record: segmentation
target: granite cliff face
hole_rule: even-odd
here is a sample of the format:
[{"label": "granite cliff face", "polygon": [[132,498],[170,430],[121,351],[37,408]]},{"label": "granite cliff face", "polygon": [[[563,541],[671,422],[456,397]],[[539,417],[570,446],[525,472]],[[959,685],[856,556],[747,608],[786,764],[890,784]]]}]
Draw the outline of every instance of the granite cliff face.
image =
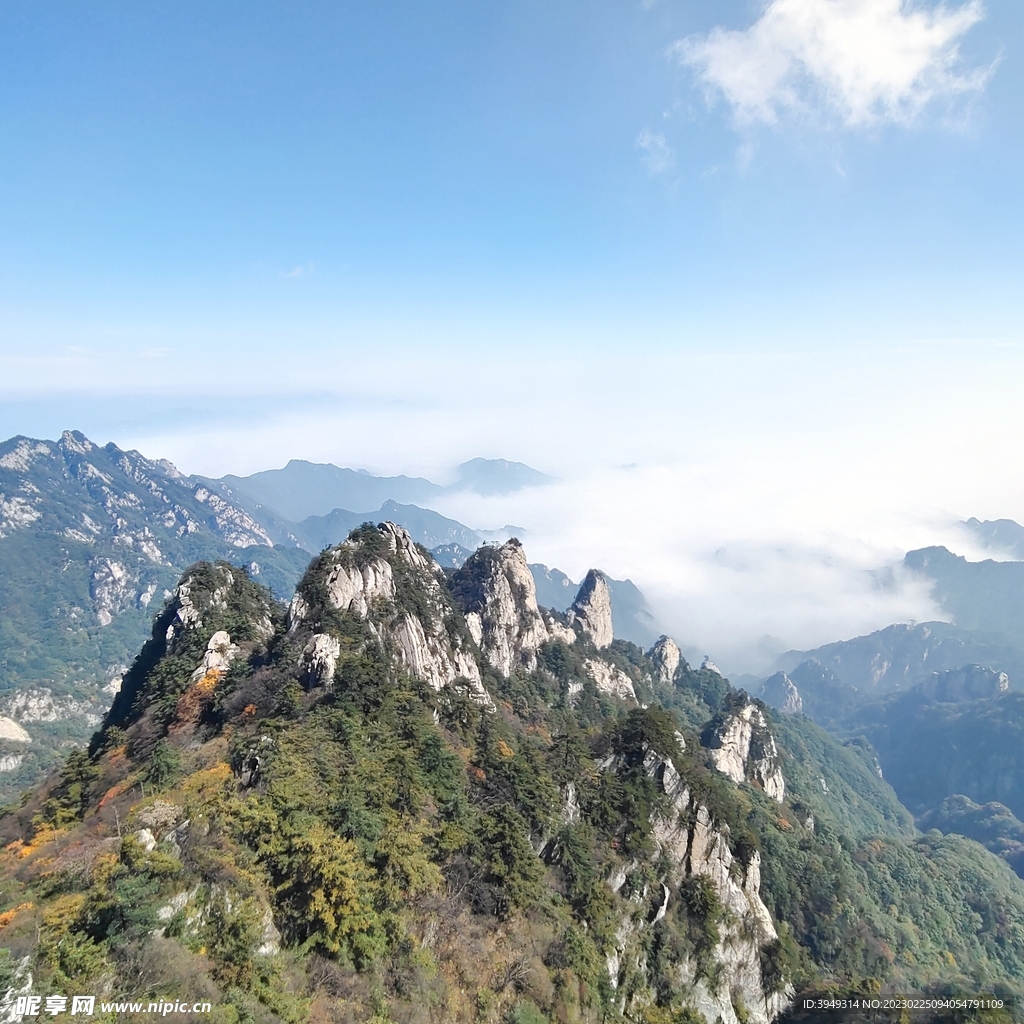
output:
[{"label": "granite cliff face", "polygon": [[779,751],[763,711],[744,695],[744,699],[719,717],[707,730],[705,739],[715,767],[738,785],[748,779],[760,787],[771,798],[781,803],[785,794],[785,782],[782,772]]},{"label": "granite cliff face", "polygon": [[584,633],[599,650],[611,645],[613,638],[611,596],[607,580],[602,572],[592,569],[587,574],[569,611],[570,621],[578,622]]},{"label": "granite cliff face", "polygon": [[653,663],[657,680],[666,685],[670,685],[673,681],[677,670],[682,660],[682,656],[679,647],[670,637],[663,635],[648,652],[647,656]]},{"label": "granite cliff face", "polygon": [[366,624],[370,638],[392,650],[399,666],[437,691],[457,681],[468,688],[483,704],[491,701],[484,689],[471,635],[455,609],[445,583],[443,571],[423,549],[415,545],[407,531],[390,522],[352,532],[352,537],[316,559],[301,582],[289,610],[289,633],[309,636],[301,660],[306,672],[325,685],[331,684],[340,647],[339,638],[332,634],[330,612],[341,613]]},{"label": "granite cliff face", "polygon": [[683,963],[679,969],[678,984],[693,991],[695,1004],[707,1021],[720,1020],[725,1024],[739,1024],[744,1021],[768,1024],[791,1003],[792,987],[786,984],[774,990],[762,975],[762,953],[779,938],[770,913],[761,898],[761,863],[759,851],[749,851],[745,863],[738,863],[730,846],[729,827],[716,824],[708,808],[695,798],[669,759],[649,757],[647,768],[669,800],[669,810],[653,820],[653,835],[658,853],[667,857],[672,869],[666,879],[662,914],[668,910],[675,890],[688,879],[699,878],[709,881],[726,913],[726,921],[710,954],[712,967],[699,973],[694,963]]},{"label": "granite cliff face", "polygon": [[803,711],[803,701],[799,690],[786,673],[778,671],[763,683],[760,695],[761,699],[784,714],[797,714]]},{"label": "granite cliff face", "polygon": [[532,672],[537,666],[537,650],[552,638],[551,630],[537,603],[535,583],[520,542],[513,538],[500,547],[483,546],[449,578],[449,588],[456,603],[465,616],[467,626],[487,663],[506,678],[517,668]]}]

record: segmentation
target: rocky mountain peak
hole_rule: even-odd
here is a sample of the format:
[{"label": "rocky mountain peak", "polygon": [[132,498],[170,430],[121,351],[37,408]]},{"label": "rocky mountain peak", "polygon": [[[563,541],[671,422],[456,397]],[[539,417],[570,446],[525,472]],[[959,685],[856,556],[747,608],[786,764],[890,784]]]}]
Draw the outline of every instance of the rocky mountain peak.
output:
[{"label": "rocky mountain peak", "polygon": [[84,434],[76,430],[65,430],[62,434],[58,445],[64,453],[73,452],[77,454],[86,455],[93,451],[95,447]]},{"label": "rocky mountain peak", "polygon": [[449,588],[456,604],[465,614],[467,626],[489,664],[506,677],[519,665],[531,672],[536,667],[538,647],[550,639],[549,630],[537,604],[535,583],[520,542],[514,538],[500,546],[484,546],[477,550],[448,580]]},{"label": "rocky mountain peak", "polygon": [[593,642],[599,650],[610,645],[614,638],[612,620],[611,595],[607,579],[601,571],[592,569],[585,578],[570,609],[570,613],[573,619],[581,624],[583,631]]},{"label": "rocky mountain peak", "polygon": [[123,679],[104,724],[123,726],[139,718],[150,704],[168,700],[168,694],[159,690],[167,681],[158,682],[155,691],[151,672],[164,656],[190,664],[177,691],[180,708],[188,706],[187,720],[194,721],[213,697],[215,688],[236,659],[265,644],[273,636],[280,612],[267,591],[249,578],[244,570],[222,563],[199,562],[190,567],[182,576],[169,601],[153,623],[152,635]]},{"label": "rocky mountain peak", "polygon": [[378,528],[390,551],[401,561],[415,568],[436,573],[438,568],[434,560],[419,547],[413,540],[408,530],[389,521],[385,521],[380,524]]},{"label": "rocky mountain peak", "polygon": [[[737,858],[729,825],[717,822],[709,809],[691,789],[670,758],[649,749],[642,760],[642,768],[666,798],[666,809],[652,817],[652,837],[659,862],[668,869],[660,879],[661,901],[653,916],[632,920],[616,931],[614,951],[607,958],[610,984],[618,991],[628,973],[643,961],[645,931],[675,909],[680,893],[697,888],[711,890],[726,915],[708,955],[719,969],[702,975],[688,962],[678,974],[678,982],[689,989],[703,1019],[738,1024],[740,1020],[767,1024],[785,1008],[793,992],[790,986],[772,988],[763,972],[764,953],[779,937],[761,893],[761,859],[758,850],[749,850]],[[630,873],[627,865],[608,880],[613,891],[622,892]],[[621,760],[609,762],[607,768],[622,771]],[[742,1017],[736,1013],[735,1004],[741,1004],[745,1011]]]},{"label": "rocky mountain peak", "polygon": [[922,697],[937,703],[950,703],[970,701],[997,696],[1009,690],[1009,679],[1007,673],[973,664],[956,669],[933,673],[931,677],[916,688]]},{"label": "rocky mountain peak", "polygon": [[648,656],[654,664],[656,678],[662,683],[671,684],[682,659],[681,651],[675,641],[666,635],[662,635],[648,652]]},{"label": "rocky mountain peak", "polygon": [[307,637],[300,660],[304,676],[310,684],[331,685],[341,649],[329,612],[345,614],[367,624],[369,636],[391,647],[401,668],[438,691],[460,679],[481,703],[490,704],[466,628],[459,629],[458,617],[439,565],[414,542],[407,530],[389,521],[356,529],[345,542],[322,553],[312,564],[299,585],[289,611],[289,634]]},{"label": "rocky mountain peak", "polygon": [[796,714],[803,711],[803,701],[798,688],[785,672],[779,671],[770,677],[763,683],[760,696],[764,701],[784,714]]},{"label": "rocky mountain peak", "polygon": [[741,691],[724,711],[709,724],[702,741],[709,748],[712,762],[717,769],[738,784],[749,778],[771,798],[781,803],[785,792],[785,782],[781,768],[781,760],[774,737],[762,709]]}]

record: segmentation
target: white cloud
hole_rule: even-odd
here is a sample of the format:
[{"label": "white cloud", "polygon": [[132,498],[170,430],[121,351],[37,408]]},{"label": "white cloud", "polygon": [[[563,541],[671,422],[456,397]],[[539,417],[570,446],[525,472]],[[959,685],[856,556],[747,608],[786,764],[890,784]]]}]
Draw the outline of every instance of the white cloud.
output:
[{"label": "white cloud", "polygon": [[[189,398],[166,403],[163,416],[143,409],[131,430],[118,424],[94,437],[170,459],[183,470],[217,476],[280,466],[293,457],[446,480],[455,464],[478,455],[522,460],[561,479],[549,487],[489,499],[462,492],[448,496],[438,510],[475,528],[521,525],[529,558],[559,567],[578,581],[591,565],[640,585],[676,639],[699,646],[728,671],[762,668],[775,648],[805,648],[909,619],[923,621],[939,614],[920,581],[900,575],[881,587],[874,572],[914,548],[940,542],[968,555],[952,524],[965,517],[1024,519],[1024,476],[1016,470],[1024,437],[1024,347],[965,345],[787,353],[646,351],[640,344],[628,354],[564,351],[487,355],[389,350],[334,355],[293,348],[294,376],[280,359],[240,361],[230,385],[240,399],[229,409],[224,379],[210,374],[200,352],[184,381]],[[310,365],[337,394],[308,395]],[[197,386],[209,393],[210,416],[197,405]],[[274,393],[257,397],[256,382],[273,382]],[[53,416],[58,432],[69,415],[62,404]],[[450,387],[449,365],[459,365],[459,387]]]},{"label": "white cloud", "polygon": [[670,168],[674,161],[673,151],[668,144],[664,134],[655,133],[649,128],[645,127],[636,138],[636,146],[644,152],[642,160],[651,174],[659,174]]},{"label": "white cloud", "polygon": [[985,16],[982,0],[971,0],[959,7],[927,7],[902,0],[771,0],[758,20],[746,30],[713,29],[709,34],[679,40],[671,52],[695,73],[711,94],[721,93],[731,106],[738,124],[777,123],[787,115],[809,118],[822,115],[852,128],[888,122],[911,123],[932,101],[977,92],[988,82],[995,65],[964,70],[958,44],[962,36]]}]

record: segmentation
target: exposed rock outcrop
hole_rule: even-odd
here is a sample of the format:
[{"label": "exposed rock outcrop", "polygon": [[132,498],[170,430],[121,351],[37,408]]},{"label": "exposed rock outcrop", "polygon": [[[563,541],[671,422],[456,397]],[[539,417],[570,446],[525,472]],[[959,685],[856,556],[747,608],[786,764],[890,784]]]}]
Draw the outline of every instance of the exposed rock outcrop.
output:
[{"label": "exposed rock outcrop", "polygon": [[261,639],[267,639],[273,632],[271,609],[264,596],[254,594],[252,585],[243,572],[224,563],[206,564],[201,576],[190,571],[174,590],[172,599],[173,617],[166,631],[166,642],[171,644],[188,629],[203,629],[204,615],[208,618],[227,611],[230,597],[240,598],[243,590],[250,595],[244,602],[246,616],[255,635]]},{"label": "exposed rock outcrop", "polygon": [[622,670],[606,662],[588,658],[584,663],[585,668],[594,682],[598,692],[632,702],[638,703],[632,681]]},{"label": "exposed rock outcrop", "polygon": [[[167,605],[155,620],[151,637],[131,667],[108,692],[113,692],[113,701],[104,721],[106,725],[127,726],[146,712],[145,696],[148,668],[154,661],[165,656],[187,655],[193,666],[176,704],[173,728],[179,732],[193,727],[209,707],[219,684],[237,657],[244,651],[248,654],[274,632],[275,609],[267,592],[249,579],[245,572],[224,563],[199,562],[192,566],[183,576],[173,592]],[[237,645],[223,627],[227,623],[239,634]],[[194,660],[197,644],[203,655],[197,665]]]},{"label": "exposed rock outcrop", "polygon": [[392,628],[392,636],[400,661],[413,677],[421,679],[437,691],[459,679],[465,680],[479,699],[486,703],[491,703],[482,683],[479,667],[471,651],[453,642],[446,632],[444,623],[439,615],[423,619],[407,611]]},{"label": "exposed rock outcrop", "polygon": [[137,578],[124,564],[109,558],[101,558],[94,561],[90,589],[97,619],[102,626],[109,625],[117,614],[134,605],[138,597]]},{"label": "exposed rock outcrop", "polygon": [[803,711],[803,701],[798,689],[785,672],[780,671],[771,676],[763,683],[760,695],[761,699],[784,714],[796,714]]},{"label": "exposed rock outcrop", "polygon": [[709,748],[713,765],[738,785],[748,778],[763,789],[766,795],[779,802],[784,799],[785,783],[781,768],[781,760],[775,741],[763,712],[755,703],[749,702],[733,708],[714,721],[705,734],[704,743]]},{"label": "exposed rock outcrop", "polygon": [[601,571],[591,569],[585,578],[570,609],[570,617],[581,624],[584,634],[589,637],[598,649],[602,649],[610,645],[614,639],[612,619],[611,596],[607,579]]},{"label": "exposed rock outcrop", "polygon": [[453,598],[465,615],[467,625],[487,662],[506,678],[518,667],[533,672],[537,663],[537,649],[550,639],[549,630],[537,604],[535,583],[520,542],[515,537],[499,547],[485,546],[476,551],[448,581]]},{"label": "exposed rock outcrop", "polygon": [[[631,968],[642,975],[645,960],[641,938],[644,931],[666,914],[687,879],[701,876],[712,886],[725,913],[718,926],[718,940],[703,968],[687,959],[678,967],[678,989],[690,992],[690,1001],[707,1021],[720,1021],[724,1024],[768,1024],[790,1003],[793,988],[787,984],[781,991],[766,991],[761,966],[762,950],[779,938],[770,914],[760,895],[760,854],[756,851],[749,852],[744,863],[738,863],[730,847],[728,826],[717,825],[707,807],[695,799],[670,760],[650,752],[643,766],[669,799],[669,810],[651,820],[656,855],[671,866],[655,892],[646,893],[646,906],[619,924],[614,948],[607,961],[611,984],[619,990]],[[612,889],[619,892],[628,874],[622,869],[608,882]],[[630,996],[624,995],[620,1007],[627,1010]]]},{"label": "exposed rock outcrop", "polygon": [[77,700],[70,696],[54,697],[50,688],[41,687],[16,691],[0,705],[0,709],[9,717],[20,723],[45,722],[49,723],[65,720],[83,720],[87,725],[95,727],[101,722],[102,716],[99,712],[99,705]]},{"label": "exposed rock outcrop", "polygon": [[331,571],[326,581],[328,595],[335,608],[344,611],[350,611],[361,619],[366,619],[374,602],[393,600],[396,592],[393,573],[390,563],[381,557],[361,566],[349,565],[339,562]]},{"label": "exposed rock outcrop", "polygon": [[7,717],[0,717],[0,740],[11,741],[21,743],[31,743],[31,736],[24,728],[12,719]]},{"label": "exposed rock outcrop", "polygon": [[[492,704],[485,689],[469,636],[454,625],[456,613],[440,567],[412,539],[406,529],[385,521],[369,532],[357,532],[345,542],[323,553],[308,571],[293,600],[289,611],[289,633],[294,635],[305,628],[326,637],[320,622],[323,610],[317,607],[318,595],[325,594],[329,607],[367,622],[371,636],[393,648],[398,662],[411,675],[437,690],[463,679],[481,703]],[[314,667],[318,678],[332,677],[338,655],[327,639],[311,639],[302,653],[307,672]]]},{"label": "exposed rock outcrop", "polygon": [[553,641],[559,641],[567,644],[571,644],[575,643],[577,636],[575,632],[556,618],[556,617],[546,610],[542,609],[541,613],[545,623],[549,637]]},{"label": "exposed rock outcrop", "polygon": [[203,660],[196,668],[192,674],[190,681],[194,683],[212,675],[221,676],[227,672],[239,649],[231,640],[230,634],[225,629],[214,632],[209,642]]},{"label": "exposed rock outcrop", "polygon": [[930,679],[919,685],[915,690],[925,699],[938,703],[954,703],[994,697],[1009,690],[1009,681],[1007,673],[973,664],[953,670],[933,673]]},{"label": "exposed rock outcrop", "polygon": [[317,633],[312,636],[305,646],[302,653],[302,664],[306,681],[311,686],[324,686],[329,690],[333,688],[334,675],[340,653],[340,641],[326,633]]},{"label": "exposed rock outcrop", "polygon": [[678,645],[668,636],[662,635],[648,652],[648,656],[653,663],[654,667],[656,680],[665,684],[671,684],[682,658]]}]

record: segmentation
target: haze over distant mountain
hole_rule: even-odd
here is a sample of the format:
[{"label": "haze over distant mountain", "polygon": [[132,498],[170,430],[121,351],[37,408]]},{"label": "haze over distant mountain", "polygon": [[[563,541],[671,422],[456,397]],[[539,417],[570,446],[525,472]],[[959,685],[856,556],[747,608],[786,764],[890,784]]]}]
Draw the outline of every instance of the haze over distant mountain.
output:
[{"label": "haze over distant mountain", "polygon": [[[198,559],[242,564],[279,597],[289,597],[312,556],[344,539],[364,522],[394,521],[427,549],[444,549],[449,567],[461,566],[484,542],[505,540],[522,530],[477,531],[428,509],[387,499],[370,511],[335,510],[295,522],[224,482],[183,475],[172,464],[109,444],[100,448],[79,432],[68,431],[56,442],[19,437],[0,443],[0,801],[38,777],[65,742],[81,742],[96,725],[152,618],[184,569]],[[436,485],[406,477],[383,478],[306,463],[293,463],[270,480],[328,487],[356,479],[365,493],[403,488],[438,493]],[[630,582],[609,581],[619,635],[647,645],[658,635],[642,595]],[[530,486],[548,479],[523,465],[491,459],[467,463],[460,487]],[[575,592],[556,602],[564,611]]]},{"label": "haze over distant mountain", "polygon": [[[33,780],[64,742],[84,739],[110,702],[110,692],[102,690],[122,675],[156,611],[184,568],[198,559],[227,560],[247,565],[252,575],[281,596],[288,595],[309,557],[292,546],[277,546],[259,521],[196,478],[181,474],[169,462],[152,460],[110,444],[100,448],[79,432],[67,431],[56,442],[18,437],[0,443],[0,652],[0,712],[13,717],[31,740],[0,738],[0,798]],[[22,696],[8,708],[16,692]]]},{"label": "haze over distant mountain", "polygon": [[523,488],[542,485],[554,482],[554,478],[538,471],[522,463],[498,459],[475,458],[458,466],[458,479],[451,489],[456,490],[470,490],[482,495],[501,495],[510,493]]},{"label": "haze over distant mountain", "polygon": [[[787,653],[776,662],[776,674],[752,690],[778,706],[784,699],[840,737],[864,736],[875,747],[880,767],[904,804],[918,816],[919,827],[959,833],[980,841],[1009,862],[1019,872],[1024,872],[1024,828],[1019,819],[1024,813],[1024,693],[1024,561],[969,561],[939,545],[907,552],[904,566],[933,582],[933,597],[954,621],[898,625],[808,651]],[[969,521],[965,525],[1003,555],[1024,539],[1024,529],[1011,520]]]},{"label": "haze over distant mountain", "polygon": [[388,500],[403,504],[421,504],[454,491],[471,491],[483,495],[499,495],[552,482],[553,478],[521,463],[498,459],[475,458],[458,466],[456,482],[446,487],[423,478],[403,476],[377,477],[368,472],[292,459],[281,469],[263,471],[244,477],[226,475],[216,482],[227,486],[238,495],[251,500],[285,519],[297,522],[312,516],[325,516],[337,509],[376,509]]},{"label": "haze over distant mountain", "polygon": [[[906,567],[934,580],[933,597],[960,628],[1003,634],[1014,643],[1024,636],[1024,562],[987,560],[972,563],[942,546],[934,546],[908,552],[904,560]],[[1011,521],[1001,520],[997,529],[1001,536],[1010,537],[1023,529]],[[978,524],[986,527],[998,524]]]},{"label": "haze over distant mountain", "polygon": [[283,468],[258,472],[246,477],[227,475],[218,481],[292,522],[298,522],[310,516],[327,516],[336,509],[374,509],[390,499],[404,504],[424,501],[443,493],[443,488],[423,478],[373,476],[364,470],[356,470],[292,459]]},{"label": "haze over distant mountain", "polygon": [[310,516],[291,527],[302,546],[311,553],[316,553],[324,548],[340,542],[346,538],[351,530],[365,522],[392,521],[404,527],[416,541],[429,549],[455,544],[471,553],[485,540],[480,533],[454,520],[445,517],[434,511],[410,504],[404,505],[388,499],[374,512],[351,512],[339,507],[326,516]]},{"label": "haze over distant mountain", "polygon": [[934,672],[955,669],[968,664],[985,664],[1006,672],[1013,683],[1024,682],[1024,650],[1002,635],[969,630],[944,621],[913,624],[895,624],[863,636],[831,643],[809,651],[790,651],[778,658],[772,669],[794,676],[804,664],[818,665],[836,683],[859,692],[861,700],[875,699],[899,691],[904,691],[925,682]]},{"label": "haze over distant mountain", "polygon": [[[690,962],[709,987],[699,1000],[705,1020],[768,1021],[781,978],[875,978],[905,985],[1022,977],[1024,942],[1001,943],[1003,920],[1024,936],[1024,886],[995,856],[1024,871],[1024,693],[1024,642],[1008,631],[986,632],[951,623],[906,624],[786,656],[755,694],[780,712],[735,689],[709,661],[692,669],[678,643],[663,635],[635,584],[591,570],[580,588],[560,570],[529,562],[518,539],[504,543],[426,508],[388,498],[370,513],[338,509],[294,522],[227,483],[184,476],[173,467],[69,432],[56,443],[17,438],[0,446],[0,789],[9,798],[79,744],[61,772],[4,818],[12,884],[22,885],[21,851],[38,872],[92,843],[121,842],[120,874],[75,875],[76,891],[131,913],[132,940],[165,950],[186,933],[222,966],[264,956],[311,954],[309,906],[287,892],[307,893],[307,869],[371,886],[416,936],[433,916],[401,887],[413,876],[462,916],[463,928],[516,926],[531,941],[535,998],[550,1003],[569,970],[585,970],[590,1002],[660,984]],[[913,572],[933,572],[947,599],[985,622],[989,578],[1007,581],[1002,606],[1011,608],[1017,565],[963,562],[942,548],[907,554]],[[367,944],[346,946],[331,909],[323,933],[350,957],[399,957],[367,904]],[[11,897],[29,949],[58,919],[50,890],[40,901]],[[117,956],[123,932],[81,916],[65,926],[65,941],[94,942]],[[191,827],[191,811],[214,817],[228,807],[222,831]],[[524,975],[500,988],[508,1010],[532,983]],[[248,923],[225,947],[221,910]],[[676,951],[677,962],[649,956],[648,933]],[[196,905],[159,932],[171,899]],[[246,904],[226,881],[243,861]],[[353,980],[355,959],[333,962],[334,978]],[[279,598],[302,576],[287,607],[256,584],[268,580]],[[555,893],[546,916],[530,916],[549,885]],[[906,805],[924,826],[955,834],[915,834]],[[978,926],[974,906],[999,908]],[[106,712],[103,732],[81,747]],[[141,656],[124,671],[151,626]]]},{"label": "haze over distant mountain", "polygon": [[962,523],[985,547],[1003,554],[1007,558],[1024,561],[1024,527],[1010,519],[1004,519],[980,521],[973,517]]}]

